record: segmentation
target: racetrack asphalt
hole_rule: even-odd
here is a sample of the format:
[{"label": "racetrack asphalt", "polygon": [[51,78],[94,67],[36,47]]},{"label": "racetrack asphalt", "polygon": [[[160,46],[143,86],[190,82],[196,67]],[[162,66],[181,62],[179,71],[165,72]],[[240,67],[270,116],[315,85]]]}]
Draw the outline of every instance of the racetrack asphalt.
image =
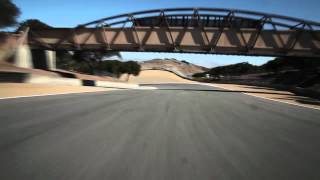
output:
[{"label": "racetrack asphalt", "polygon": [[98,179],[123,180],[127,179],[148,180],[196,180],[252,180],[293,180],[297,179],[320,180],[320,111],[258,98],[246,95],[239,92],[232,92],[207,86],[184,84],[163,84],[155,85],[160,90],[130,90],[22,98],[0,100],[0,180],[29,180]]}]

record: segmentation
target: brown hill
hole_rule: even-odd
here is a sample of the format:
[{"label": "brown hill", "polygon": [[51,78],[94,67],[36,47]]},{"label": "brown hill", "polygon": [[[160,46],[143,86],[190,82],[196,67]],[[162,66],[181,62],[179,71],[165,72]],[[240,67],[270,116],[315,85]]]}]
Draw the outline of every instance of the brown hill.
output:
[{"label": "brown hill", "polygon": [[[170,83],[194,83],[194,82],[183,78],[178,76],[174,73],[166,71],[160,70],[142,70],[138,76],[136,76],[130,75],[128,82],[132,83],[145,84],[149,84]],[[123,75],[123,77],[128,77],[125,75]]]},{"label": "brown hill", "polygon": [[152,60],[151,60],[140,62],[141,68],[142,70],[159,69],[170,71],[175,73],[181,76],[186,77],[192,77],[193,74],[198,73],[204,72],[208,70],[209,69],[201,66],[200,66],[184,61],[179,61],[175,59],[154,59]]}]

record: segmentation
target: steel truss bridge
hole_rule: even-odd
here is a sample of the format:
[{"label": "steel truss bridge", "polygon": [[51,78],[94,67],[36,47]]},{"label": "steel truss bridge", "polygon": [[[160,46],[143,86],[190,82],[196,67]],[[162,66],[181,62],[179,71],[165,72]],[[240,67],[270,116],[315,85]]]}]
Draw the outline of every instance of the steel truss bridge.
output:
[{"label": "steel truss bridge", "polygon": [[286,16],[234,9],[204,8],[176,8],[174,9],[160,9],[144,11],[118,15],[101,19],[80,25],[74,28],[69,28],[31,29],[28,33],[28,44],[34,49],[59,50],[95,50],[118,51],[159,52],[197,53],[262,56],[289,56],[312,57],[320,57],[320,23]]}]

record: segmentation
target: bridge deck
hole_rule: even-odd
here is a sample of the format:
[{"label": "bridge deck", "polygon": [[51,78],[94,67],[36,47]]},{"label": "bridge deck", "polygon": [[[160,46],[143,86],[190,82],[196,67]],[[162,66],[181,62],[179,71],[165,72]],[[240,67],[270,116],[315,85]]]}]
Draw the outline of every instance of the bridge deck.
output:
[{"label": "bridge deck", "polygon": [[65,28],[56,28],[44,30],[32,31],[29,34],[29,44],[34,48],[58,50],[58,49],[77,50],[83,49],[88,50],[105,50],[105,49],[117,51],[139,51],[176,52],[209,53],[222,54],[272,56],[297,56],[320,57],[320,31],[272,30],[261,30],[245,28],[240,29],[205,27],[207,28],[191,27],[184,28],[182,27],[142,27],[126,28],[102,27],[100,28],[83,28],[71,29]]}]

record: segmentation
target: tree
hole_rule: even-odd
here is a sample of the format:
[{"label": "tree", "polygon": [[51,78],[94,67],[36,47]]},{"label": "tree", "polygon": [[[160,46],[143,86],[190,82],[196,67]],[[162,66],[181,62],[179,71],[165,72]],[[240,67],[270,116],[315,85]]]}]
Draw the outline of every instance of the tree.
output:
[{"label": "tree", "polygon": [[134,61],[122,62],[118,60],[106,60],[107,57],[116,56],[121,57],[120,52],[106,51],[75,51],[71,53],[67,51],[57,51],[57,67],[67,70],[71,70],[88,74],[94,74],[98,71],[104,72],[108,72],[118,77],[122,74],[127,73],[125,74],[132,75],[138,75],[141,67],[138,63]]},{"label": "tree", "polygon": [[0,28],[9,27],[14,25],[18,22],[16,20],[17,18],[20,14],[20,10],[15,4],[10,1],[12,0],[0,0]]},{"label": "tree", "polygon": [[130,75],[135,75],[135,76],[139,75],[141,68],[141,67],[137,62],[133,61],[126,61],[128,62],[123,62],[123,63],[121,67],[121,71],[122,73],[126,73]]},{"label": "tree", "polygon": [[100,61],[97,66],[96,69],[100,71],[105,71],[110,73],[116,76],[117,77],[119,77],[121,73],[120,71],[122,63],[121,61],[115,60],[106,60],[104,61]]},{"label": "tree", "polygon": [[120,72],[123,74],[127,74],[127,82],[129,79],[130,75],[134,75],[135,76],[139,75],[141,68],[141,67],[137,62],[133,61],[126,61],[128,62],[123,62],[121,66]]},{"label": "tree", "polygon": [[121,56],[119,52],[101,51],[75,51],[73,56],[73,60],[75,60],[81,68],[79,69],[81,73],[82,72],[90,74],[94,74],[94,71],[97,70],[106,71],[114,74],[118,76],[122,73],[121,68],[121,62],[116,60],[112,61],[102,59],[113,56],[117,56],[121,58]]},{"label": "tree", "polygon": [[16,32],[19,32],[24,30],[28,27],[31,29],[29,30],[33,30],[46,29],[52,28],[52,27],[43,22],[39,21],[41,20],[35,19],[29,19],[27,20],[26,20],[20,23],[17,29],[16,28]]},{"label": "tree", "polygon": [[76,51],[75,53],[74,51],[73,59],[81,65],[80,67],[81,67],[80,71],[85,73],[94,74],[95,66],[95,65],[97,61],[98,60],[93,52],[85,51]]},{"label": "tree", "polygon": [[266,70],[268,72],[272,72],[277,73],[283,68],[285,63],[284,62],[281,58],[276,58],[273,60],[269,61],[266,63],[262,65],[262,68]]},{"label": "tree", "polygon": [[96,67],[97,70],[104,71],[111,73],[118,77],[122,74],[128,74],[128,78],[131,75],[137,75],[140,73],[141,67],[137,62],[133,61],[122,62],[117,60],[106,60],[98,63]]}]

